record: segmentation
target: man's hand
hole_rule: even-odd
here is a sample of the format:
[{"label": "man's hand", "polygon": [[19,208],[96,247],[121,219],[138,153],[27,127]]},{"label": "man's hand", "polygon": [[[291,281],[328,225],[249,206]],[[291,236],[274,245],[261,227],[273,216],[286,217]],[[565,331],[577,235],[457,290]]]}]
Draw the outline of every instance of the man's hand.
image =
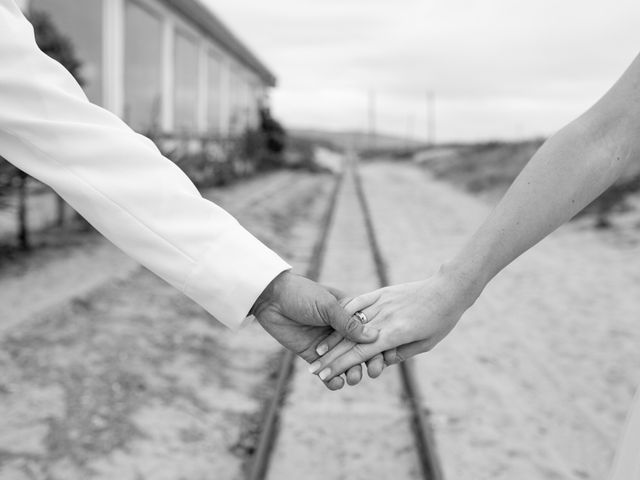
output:
[{"label": "man's hand", "polygon": [[[343,336],[358,343],[372,343],[378,338],[377,329],[366,328],[354,317],[350,317],[340,305],[337,298],[324,288],[311,280],[288,272],[283,272],[272,281],[256,301],[250,313],[254,315],[263,328],[284,346],[298,355],[308,362],[312,362],[318,358],[315,348],[335,330]],[[340,377],[335,377],[325,384],[330,390],[341,389],[345,381]]]}]

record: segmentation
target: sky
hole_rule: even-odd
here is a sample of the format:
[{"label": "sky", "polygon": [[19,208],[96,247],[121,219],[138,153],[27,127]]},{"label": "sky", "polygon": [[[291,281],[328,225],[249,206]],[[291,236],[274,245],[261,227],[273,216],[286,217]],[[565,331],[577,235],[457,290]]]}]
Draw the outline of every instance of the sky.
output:
[{"label": "sky", "polygon": [[289,128],[353,129],[368,130],[371,110],[375,112],[375,131],[420,139],[428,138],[427,92],[434,92],[435,141],[468,141],[524,138],[549,135],[587,109],[613,84],[640,51],[640,2],[636,0],[519,0],[203,0],[278,77],[278,85],[271,94],[273,114]]}]

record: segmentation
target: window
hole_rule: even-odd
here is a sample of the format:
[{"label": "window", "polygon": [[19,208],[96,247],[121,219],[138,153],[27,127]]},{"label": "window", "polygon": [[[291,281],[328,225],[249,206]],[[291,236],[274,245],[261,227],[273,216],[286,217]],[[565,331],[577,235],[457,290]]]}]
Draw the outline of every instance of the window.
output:
[{"label": "window", "polygon": [[103,99],[102,91],[103,81],[103,46],[102,42],[103,24],[103,9],[102,0],[32,0],[29,7],[33,10],[47,13],[60,32],[70,39],[77,57],[83,63],[80,73],[84,82],[83,88],[89,99],[94,103],[101,104]]},{"label": "window", "polygon": [[174,109],[175,119],[175,131],[184,133],[196,131],[197,123],[196,117],[197,113],[198,89],[198,48],[195,39],[177,30],[175,37],[175,59],[174,63],[175,73],[175,105]]},{"label": "window", "polygon": [[241,128],[244,129],[252,128],[256,126],[254,115],[255,111],[253,98],[251,85],[246,77],[241,77],[240,84],[241,85],[240,92],[239,105],[241,122]]},{"label": "window", "polygon": [[221,67],[220,60],[214,54],[209,52],[207,62],[207,77],[208,81],[207,90],[207,118],[208,130],[213,133],[220,133],[221,128],[220,113],[221,104],[220,103],[222,93],[221,90]]},{"label": "window", "polygon": [[249,98],[250,102],[249,107],[250,122],[253,127],[258,127],[260,124],[260,109],[263,104],[263,98],[261,90],[258,84],[252,82],[250,85]]},{"label": "window", "polygon": [[144,133],[149,133],[158,129],[160,122],[160,117],[162,86],[162,19],[133,1],[127,1],[125,15],[124,78],[124,120],[133,128]]},{"label": "window", "polygon": [[237,134],[243,131],[244,127],[243,119],[242,96],[242,79],[237,69],[233,67],[230,72],[229,95],[229,112],[230,132],[233,134]]}]

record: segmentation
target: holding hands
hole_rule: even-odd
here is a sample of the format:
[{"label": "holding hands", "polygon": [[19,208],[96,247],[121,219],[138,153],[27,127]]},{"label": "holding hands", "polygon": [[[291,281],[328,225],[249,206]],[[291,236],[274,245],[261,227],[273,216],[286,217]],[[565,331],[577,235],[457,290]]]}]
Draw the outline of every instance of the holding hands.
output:
[{"label": "holding hands", "polygon": [[345,371],[348,384],[357,384],[362,378],[361,363],[366,362],[370,377],[379,376],[385,364],[393,364],[431,349],[450,332],[467,309],[475,302],[485,285],[506,266],[588,205],[626,172],[631,162],[640,158],[640,107],[640,54],[612,88],[586,112],[547,140],[526,165],[497,205],[450,263],[440,268],[439,272],[427,280],[388,287],[337,303],[335,296],[318,286],[301,283],[291,293],[306,292],[306,307],[302,298],[287,298],[281,294],[282,308],[263,307],[258,300],[256,315],[263,326],[286,346],[290,346],[311,364],[310,369],[332,389],[342,388],[342,375]]},{"label": "holding hands", "polygon": [[401,284],[383,288],[342,302],[348,315],[366,323],[367,327],[379,330],[377,341],[364,344],[342,336],[340,332],[335,331],[317,345],[316,353],[323,355],[311,364],[310,371],[318,375],[323,382],[330,383],[346,372],[347,383],[356,385],[362,377],[356,368],[366,361],[369,375],[374,378],[380,375],[384,366],[401,362],[415,355],[431,350],[453,329],[463,314],[475,301],[481,291],[466,276],[459,274],[452,268],[442,267],[438,273],[423,281]]},{"label": "holding hands", "polygon": [[[276,277],[262,293],[253,306],[250,313],[254,315],[263,328],[281,344],[308,362],[313,362],[319,357],[317,353],[318,345],[333,333],[338,334],[348,340],[362,344],[375,341],[378,335],[377,330],[364,325],[345,311],[334,294],[311,280],[285,271]],[[330,390],[338,390],[345,384],[340,376],[334,376],[324,383]]]},{"label": "holding hands", "polygon": [[264,329],[284,346],[311,364],[310,371],[318,375],[330,390],[338,390],[344,386],[343,373],[349,385],[357,385],[362,379],[362,366],[365,362],[370,378],[376,378],[381,374],[385,366],[401,362],[413,356],[430,350],[451,331],[465,311],[473,304],[480,292],[465,276],[455,273],[455,269],[442,267],[438,273],[426,280],[387,287],[352,298],[344,298],[339,301],[335,293],[306,278],[285,272],[276,277],[254,304],[251,312]]}]

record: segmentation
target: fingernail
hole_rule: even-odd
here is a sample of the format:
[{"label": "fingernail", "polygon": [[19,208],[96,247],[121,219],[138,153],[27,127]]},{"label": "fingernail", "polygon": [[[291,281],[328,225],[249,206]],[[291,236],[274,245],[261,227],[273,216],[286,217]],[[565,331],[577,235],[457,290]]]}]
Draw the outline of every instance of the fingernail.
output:
[{"label": "fingernail", "polygon": [[308,369],[311,374],[315,374],[321,366],[321,363],[318,361],[316,361],[309,366]]},{"label": "fingernail", "polygon": [[329,349],[328,345],[326,344],[320,344],[316,349],[317,354],[321,356],[327,353]]},{"label": "fingernail", "polygon": [[326,368],[319,373],[319,378],[324,381],[329,376],[331,372],[330,368]]}]

